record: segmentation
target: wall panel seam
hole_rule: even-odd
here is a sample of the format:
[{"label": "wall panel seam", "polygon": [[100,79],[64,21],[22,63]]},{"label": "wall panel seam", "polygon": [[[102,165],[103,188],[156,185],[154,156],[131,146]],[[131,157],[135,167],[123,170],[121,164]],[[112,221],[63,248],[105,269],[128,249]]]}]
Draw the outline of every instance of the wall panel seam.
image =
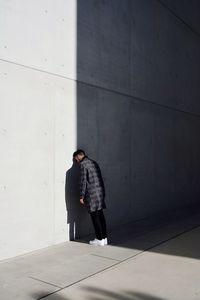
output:
[{"label": "wall panel seam", "polygon": [[199,38],[200,38],[200,34],[190,25],[182,18],[175,13],[174,10],[167,5],[161,0],[157,0],[158,4],[159,2],[160,4],[161,5],[167,10],[178,20],[183,24],[194,34]]},{"label": "wall panel seam", "polygon": [[92,83],[88,83],[81,81],[77,80],[73,80],[75,81],[79,84],[86,85],[90,87],[100,89],[109,92],[117,94],[123,96],[131,98],[131,99],[143,102],[157,106],[174,111],[182,113],[193,116],[199,118],[200,118],[200,114],[182,110],[180,109],[169,106],[155,102],[129,94],[125,93],[115,90],[104,87],[99,86],[91,84]]},{"label": "wall panel seam", "polygon": [[104,87],[103,87],[89,83],[75,79],[62,75],[51,72],[46,71],[41,69],[39,69],[21,64],[10,61],[4,60],[5,59],[0,59],[0,61],[15,65],[32,70],[54,76],[64,79],[76,82],[80,84],[86,85],[91,87],[101,89],[106,91],[115,93],[119,95],[125,96],[140,101],[144,102],[171,110],[186,114],[200,118],[200,114],[182,110],[180,109],[165,105],[152,101],[142,98],[126,93],[121,92],[116,90]]}]

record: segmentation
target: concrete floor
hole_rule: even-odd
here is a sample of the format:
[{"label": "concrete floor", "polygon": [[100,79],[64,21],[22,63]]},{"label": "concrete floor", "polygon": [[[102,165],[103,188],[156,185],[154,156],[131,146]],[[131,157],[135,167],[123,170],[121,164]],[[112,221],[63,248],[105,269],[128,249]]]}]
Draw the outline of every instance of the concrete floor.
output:
[{"label": "concrete floor", "polygon": [[68,242],[9,260],[0,263],[0,273],[1,295],[0,300],[32,300],[36,299],[55,300],[76,300],[80,299],[95,300],[131,300],[185,300],[200,300],[200,212],[194,210],[193,212],[175,213],[158,219],[154,218],[131,223],[117,229],[109,235],[110,245],[105,247],[97,247],[88,245],[86,241]]}]

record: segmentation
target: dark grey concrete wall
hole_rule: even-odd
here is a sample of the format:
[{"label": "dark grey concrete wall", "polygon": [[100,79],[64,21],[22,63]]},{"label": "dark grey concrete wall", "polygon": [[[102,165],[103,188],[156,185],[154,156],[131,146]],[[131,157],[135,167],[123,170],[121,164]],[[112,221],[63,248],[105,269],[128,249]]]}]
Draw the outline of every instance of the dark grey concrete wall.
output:
[{"label": "dark grey concrete wall", "polygon": [[[104,176],[107,193],[107,215],[109,226],[114,226],[154,214],[197,203],[200,195],[200,137],[199,133],[200,123],[200,87],[199,83],[200,73],[200,38],[197,30],[198,24],[187,23],[191,18],[192,8],[187,12],[186,1],[181,11],[177,11],[182,2],[174,0],[174,7],[170,1],[142,0],[78,0],[77,30],[77,120],[78,146],[85,149],[91,157],[99,162]],[[85,234],[92,230],[86,214],[82,219],[81,234]],[[195,10],[194,0],[191,4]]]}]

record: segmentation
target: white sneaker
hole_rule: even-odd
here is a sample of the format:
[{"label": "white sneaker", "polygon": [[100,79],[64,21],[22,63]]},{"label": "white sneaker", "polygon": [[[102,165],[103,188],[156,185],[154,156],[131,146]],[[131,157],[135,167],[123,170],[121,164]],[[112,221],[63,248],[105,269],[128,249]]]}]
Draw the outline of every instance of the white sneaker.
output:
[{"label": "white sneaker", "polygon": [[104,244],[104,239],[100,240],[96,239],[92,240],[88,243],[91,245],[98,246],[104,246],[105,242]]},{"label": "white sneaker", "polygon": [[106,237],[104,240],[104,245],[108,245],[108,241]]}]

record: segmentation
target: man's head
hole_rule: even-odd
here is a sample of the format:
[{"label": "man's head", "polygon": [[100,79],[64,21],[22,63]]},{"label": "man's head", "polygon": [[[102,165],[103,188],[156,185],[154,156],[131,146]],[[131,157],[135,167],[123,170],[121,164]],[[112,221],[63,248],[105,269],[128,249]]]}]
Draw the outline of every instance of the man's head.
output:
[{"label": "man's head", "polygon": [[85,156],[85,152],[81,149],[79,149],[73,153],[73,159],[74,159],[78,162],[80,162]]}]

